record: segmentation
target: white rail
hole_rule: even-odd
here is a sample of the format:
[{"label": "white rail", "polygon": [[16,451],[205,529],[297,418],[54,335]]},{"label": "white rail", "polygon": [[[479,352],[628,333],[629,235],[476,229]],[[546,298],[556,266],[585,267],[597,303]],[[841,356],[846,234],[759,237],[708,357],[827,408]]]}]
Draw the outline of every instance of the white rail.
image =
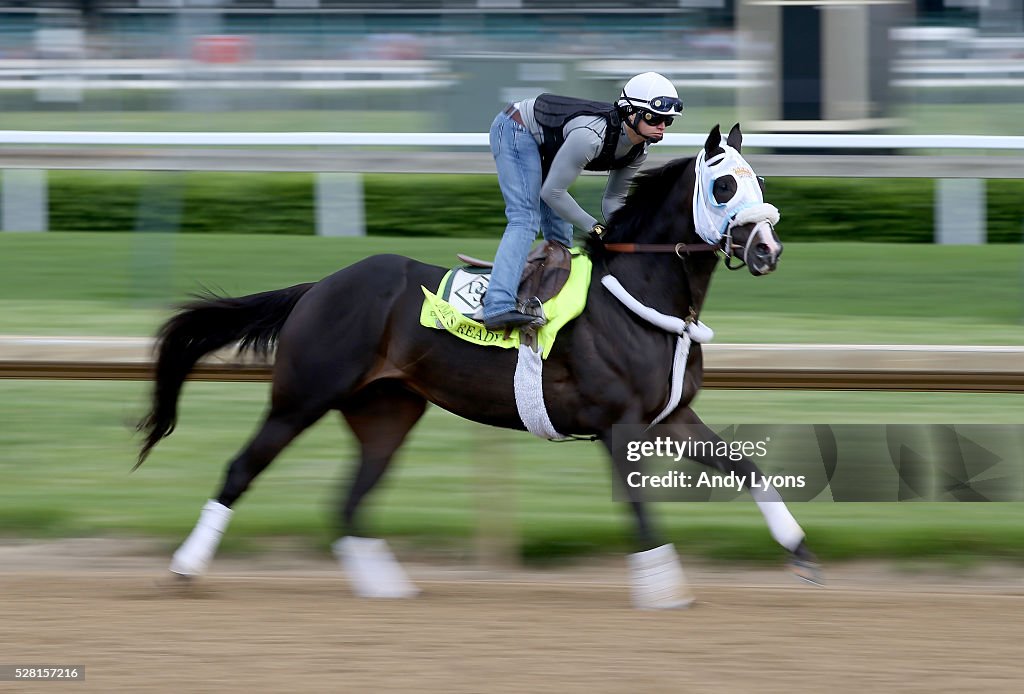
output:
[{"label": "white rail", "polygon": [[[353,132],[113,132],[91,131],[7,131],[0,131],[0,145],[114,145],[137,146],[362,146],[463,148],[489,146],[487,133],[375,133]],[[905,150],[911,149],[980,150],[1024,150],[1024,135],[1011,137],[943,134],[933,135],[874,135],[754,133],[744,135],[744,146],[755,148],[792,149],[882,149]],[[706,133],[674,133],[666,135],[661,147],[692,147],[701,145],[707,138]]]}]

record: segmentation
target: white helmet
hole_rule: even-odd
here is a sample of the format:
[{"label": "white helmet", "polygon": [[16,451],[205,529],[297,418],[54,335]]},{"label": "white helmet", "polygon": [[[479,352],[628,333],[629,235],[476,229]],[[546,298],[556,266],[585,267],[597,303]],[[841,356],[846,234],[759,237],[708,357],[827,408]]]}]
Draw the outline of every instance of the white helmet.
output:
[{"label": "white helmet", "polygon": [[675,88],[669,80],[659,73],[653,72],[646,72],[635,76],[626,83],[616,104],[628,114],[640,111],[667,117],[672,117],[682,112],[683,105]]}]

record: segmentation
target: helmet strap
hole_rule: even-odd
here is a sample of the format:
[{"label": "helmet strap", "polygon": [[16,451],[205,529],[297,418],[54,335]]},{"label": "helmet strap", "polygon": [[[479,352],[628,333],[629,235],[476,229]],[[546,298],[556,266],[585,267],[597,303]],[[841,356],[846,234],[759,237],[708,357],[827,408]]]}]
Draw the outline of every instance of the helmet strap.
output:
[{"label": "helmet strap", "polygon": [[634,109],[632,115],[625,119],[626,124],[639,135],[643,140],[649,144],[656,144],[657,140],[651,138],[643,135],[639,130],[639,126],[642,116],[642,111],[639,109]]},{"label": "helmet strap", "polygon": [[623,122],[641,137],[643,141],[649,144],[656,144],[657,141],[642,134],[639,129],[639,125],[642,117],[642,109],[635,107],[632,104],[619,108],[625,115]]}]

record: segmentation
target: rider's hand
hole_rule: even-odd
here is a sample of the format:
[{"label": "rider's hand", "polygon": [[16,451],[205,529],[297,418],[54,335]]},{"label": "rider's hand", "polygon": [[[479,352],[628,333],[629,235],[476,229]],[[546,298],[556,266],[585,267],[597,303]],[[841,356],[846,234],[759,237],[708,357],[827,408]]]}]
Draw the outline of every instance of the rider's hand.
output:
[{"label": "rider's hand", "polygon": [[592,238],[598,241],[603,241],[603,237],[606,231],[606,227],[600,223],[596,223],[592,228],[589,233]]}]

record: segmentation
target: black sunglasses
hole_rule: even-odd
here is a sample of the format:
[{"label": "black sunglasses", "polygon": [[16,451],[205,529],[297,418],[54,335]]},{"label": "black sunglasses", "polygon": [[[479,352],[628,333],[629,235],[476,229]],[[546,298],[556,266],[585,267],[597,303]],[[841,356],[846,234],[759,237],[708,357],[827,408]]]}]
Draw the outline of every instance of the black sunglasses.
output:
[{"label": "black sunglasses", "polygon": [[674,120],[674,116],[667,116],[659,114],[654,114],[646,110],[643,114],[644,121],[650,125],[655,126],[665,123],[666,127],[671,126]]}]

